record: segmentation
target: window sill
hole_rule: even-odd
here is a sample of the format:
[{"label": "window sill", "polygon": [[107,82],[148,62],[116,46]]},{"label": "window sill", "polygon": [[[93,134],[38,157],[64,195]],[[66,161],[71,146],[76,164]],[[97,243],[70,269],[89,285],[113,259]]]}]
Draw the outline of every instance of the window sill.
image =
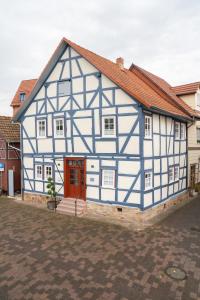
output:
[{"label": "window sill", "polygon": [[112,187],[111,187],[100,186],[101,189],[105,189],[116,190],[116,188]]},{"label": "window sill", "polygon": [[42,137],[38,136],[37,135],[37,139],[46,139],[48,137],[46,136]]}]

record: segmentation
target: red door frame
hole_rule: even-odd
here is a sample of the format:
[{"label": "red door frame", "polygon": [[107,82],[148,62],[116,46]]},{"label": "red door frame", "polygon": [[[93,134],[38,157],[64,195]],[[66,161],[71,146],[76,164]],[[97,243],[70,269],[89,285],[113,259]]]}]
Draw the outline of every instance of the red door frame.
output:
[{"label": "red door frame", "polygon": [[66,199],[69,195],[68,194],[69,180],[69,176],[67,174],[69,169],[68,162],[70,160],[82,160],[83,162],[84,178],[84,187],[83,196],[83,200],[86,201],[86,159],[81,157],[68,157],[66,158],[65,156],[64,161],[64,196]]}]

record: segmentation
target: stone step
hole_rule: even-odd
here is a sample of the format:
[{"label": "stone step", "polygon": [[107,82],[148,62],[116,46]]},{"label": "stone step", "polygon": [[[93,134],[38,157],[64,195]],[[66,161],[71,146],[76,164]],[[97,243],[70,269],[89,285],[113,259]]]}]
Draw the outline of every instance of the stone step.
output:
[{"label": "stone step", "polygon": [[[76,211],[77,215],[80,215],[84,213],[84,209],[86,204],[84,200],[80,199],[74,200],[76,199],[70,198],[63,198],[58,205],[56,211],[59,213],[73,215],[75,215],[75,208],[76,206]],[[77,204],[74,203],[77,201]]]}]

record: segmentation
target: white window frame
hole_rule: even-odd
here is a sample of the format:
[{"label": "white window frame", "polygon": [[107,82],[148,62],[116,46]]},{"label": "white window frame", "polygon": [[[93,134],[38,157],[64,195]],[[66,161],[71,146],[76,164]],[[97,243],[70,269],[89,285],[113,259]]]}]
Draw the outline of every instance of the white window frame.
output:
[{"label": "white window frame", "polygon": [[[107,188],[115,188],[115,170],[111,169],[102,169],[102,187]],[[107,176],[109,179],[109,180],[106,178]],[[112,178],[110,177],[112,176]],[[110,179],[111,178],[111,181]]]},{"label": "white window frame", "polygon": [[[58,118],[54,119],[54,128],[55,136],[58,137],[64,137],[64,119],[62,118]],[[63,131],[62,129],[62,134],[58,134],[57,127],[57,121],[60,121],[58,122],[62,121]]]},{"label": "white window frame", "polygon": [[[49,180],[48,179],[50,176],[52,179],[53,174],[53,170],[52,165],[45,165],[44,168],[44,174],[45,180]],[[49,175],[47,175],[47,169],[51,169],[51,176]]]},{"label": "white window frame", "polygon": [[26,93],[25,92],[21,92],[19,96],[20,102],[24,102],[25,101]]},{"label": "white window frame", "polygon": [[[38,164],[36,165],[35,166],[35,173],[36,179],[43,180],[43,166],[39,164]],[[38,168],[41,168],[41,173],[38,173]]]},{"label": "white window frame", "polygon": [[147,139],[151,139],[152,137],[152,116],[146,115],[145,114],[144,125],[144,137]]},{"label": "white window frame", "polygon": [[[175,140],[179,140],[180,138],[180,122],[176,122],[175,120],[174,128],[174,132]],[[177,132],[176,130],[176,124],[178,127],[177,126],[178,130]]]},{"label": "white window frame", "polygon": [[[116,118],[115,116],[111,116],[107,115],[109,116],[103,116],[102,119],[102,136],[106,138],[112,137],[116,137]],[[111,129],[109,129],[107,132],[107,129],[105,127],[105,120],[107,119],[113,119],[114,128],[113,130],[113,134],[111,134],[111,132],[109,134],[109,130],[111,131]]]},{"label": "white window frame", "polygon": [[[176,165],[174,167],[174,181],[178,181],[179,179],[179,167],[180,166]],[[176,172],[176,170],[177,170],[177,171]]]},{"label": "white window frame", "polygon": [[144,174],[144,189],[147,190],[153,189],[152,188],[152,171],[145,171]]},{"label": "white window frame", "polygon": [[[200,128],[198,125],[196,128],[196,135],[197,141],[196,139],[198,145],[200,142]],[[199,135],[199,139],[198,136],[198,134]],[[199,134],[198,133],[199,130]]]},{"label": "white window frame", "polygon": [[[46,138],[47,132],[47,123],[46,119],[38,119],[37,122],[37,137],[40,138]],[[44,135],[40,135],[40,122],[46,122],[44,123],[45,125],[45,134]]]},{"label": "white window frame", "polygon": [[[169,180],[169,183],[174,182],[174,166],[169,166],[168,176]],[[170,179],[170,171],[172,171],[172,176]]]},{"label": "white window frame", "polygon": [[181,123],[180,126],[180,139],[183,140],[185,139],[185,124]]},{"label": "white window frame", "polygon": [[[58,81],[58,91],[57,89],[58,93],[58,96],[67,96],[71,95],[71,80],[61,80],[63,81]],[[60,85],[63,85],[66,84],[66,88],[66,92],[62,92],[61,94],[60,89]],[[68,83],[69,86],[67,86]]]}]

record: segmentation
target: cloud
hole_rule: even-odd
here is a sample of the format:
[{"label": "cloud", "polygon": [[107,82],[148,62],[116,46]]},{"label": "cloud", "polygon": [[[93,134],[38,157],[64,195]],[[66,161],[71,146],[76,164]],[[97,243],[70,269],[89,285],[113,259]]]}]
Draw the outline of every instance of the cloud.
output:
[{"label": "cloud", "polygon": [[199,16],[200,2],[196,0],[171,0],[167,1],[153,0],[127,0],[123,1],[115,0],[76,0],[72,1],[66,0],[49,1],[45,0],[19,0],[12,3],[0,0],[1,7],[0,14],[0,24],[1,28],[0,35],[1,40],[0,55],[0,98],[2,103],[0,113],[2,114],[11,112],[9,105],[21,80],[38,77],[61,38],[65,36],[75,42],[112,60],[119,56],[124,56],[127,67],[133,62],[162,77],[172,84],[178,84],[200,80],[199,71],[200,58],[198,30],[200,26],[200,20]]}]

